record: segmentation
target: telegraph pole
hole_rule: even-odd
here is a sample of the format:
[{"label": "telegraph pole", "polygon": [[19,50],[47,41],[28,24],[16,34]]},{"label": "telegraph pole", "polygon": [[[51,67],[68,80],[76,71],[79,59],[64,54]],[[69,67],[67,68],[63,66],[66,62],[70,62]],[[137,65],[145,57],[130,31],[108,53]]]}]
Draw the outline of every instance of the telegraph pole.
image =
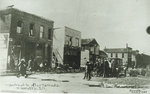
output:
[{"label": "telegraph pole", "polygon": [[127,52],[127,70],[129,66],[129,52],[128,47],[128,43],[126,44]]}]

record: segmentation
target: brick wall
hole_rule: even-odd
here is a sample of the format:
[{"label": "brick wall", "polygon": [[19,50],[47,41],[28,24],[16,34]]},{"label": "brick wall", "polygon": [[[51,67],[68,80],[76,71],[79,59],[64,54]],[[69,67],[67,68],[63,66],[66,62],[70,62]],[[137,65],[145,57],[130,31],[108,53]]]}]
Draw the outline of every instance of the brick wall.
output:
[{"label": "brick wall", "polygon": [[[34,32],[34,37],[39,38],[40,34],[40,26],[43,26],[44,28],[44,39],[48,39],[48,30],[51,29],[51,37],[53,37],[52,34],[53,36],[53,29],[52,31],[53,25],[53,21],[49,21],[36,16],[28,13],[23,12],[16,10],[12,10],[12,19],[11,24],[12,22],[11,27],[11,31],[12,35],[15,35],[17,30],[17,23],[18,21],[22,21],[23,25],[22,26],[22,32],[25,36],[29,36],[29,33],[30,29],[29,31],[30,24],[34,24],[34,29],[33,34]],[[50,38],[52,39],[54,38]]]},{"label": "brick wall", "polygon": [[3,15],[0,11],[0,33],[9,33],[10,30],[11,20],[12,15],[10,14]]},{"label": "brick wall", "polygon": [[[81,47],[81,32],[67,27],[65,27],[65,36],[68,36],[72,38],[72,45],[71,46]],[[67,41],[71,41],[65,37],[65,44]],[[79,39],[79,42],[77,44],[76,39]]]}]

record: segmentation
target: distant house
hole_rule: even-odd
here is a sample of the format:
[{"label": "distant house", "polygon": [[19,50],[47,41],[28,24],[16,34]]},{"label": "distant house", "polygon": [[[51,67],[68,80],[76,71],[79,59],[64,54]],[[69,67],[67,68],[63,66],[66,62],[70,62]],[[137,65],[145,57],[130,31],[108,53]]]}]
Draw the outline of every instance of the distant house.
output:
[{"label": "distant house", "polygon": [[100,50],[99,53],[99,55],[100,59],[104,59],[108,57],[107,53],[104,51]]},{"label": "distant house", "polygon": [[[91,39],[82,39],[81,42],[81,53],[83,53],[86,51],[89,51],[89,61],[93,62],[94,64],[99,56],[99,51],[100,47],[97,41],[95,41],[97,40],[93,38]],[[82,57],[81,60],[84,60],[82,59],[86,57]],[[81,54],[81,55],[82,55],[83,54]]]},{"label": "distant house", "polygon": [[[54,41],[53,54],[59,64],[67,64],[71,67],[73,67],[75,64],[76,68],[79,68],[80,67],[80,63],[81,47],[81,32],[77,30],[65,26],[65,27],[54,30]],[[54,65],[55,67],[55,64]]]},{"label": "distant house", "polygon": [[133,67],[134,66],[135,67],[137,62],[136,61],[136,55],[140,52],[137,50],[132,50],[132,48],[128,47],[124,48],[106,48],[103,50],[107,53],[108,57],[108,58],[113,59],[111,58],[116,58],[120,59],[123,64],[123,65],[127,65],[127,63],[129,67]]}]

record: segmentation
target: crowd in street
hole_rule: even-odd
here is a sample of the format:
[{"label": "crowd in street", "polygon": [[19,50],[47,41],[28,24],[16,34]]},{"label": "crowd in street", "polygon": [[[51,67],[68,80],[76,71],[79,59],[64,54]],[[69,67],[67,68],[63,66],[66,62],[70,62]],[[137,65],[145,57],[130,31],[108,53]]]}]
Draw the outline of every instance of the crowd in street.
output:
[{"label": "crowd in street", "polygon": [[123,72],[123,74],[121,75],[125,76],[126,74],[126,70],[128,69],[124,66],[118,64],[118,62],[112,59],[110,60],[106,59],[102,62],[98,61],[94,64],[87,60],[86,59],[85,57],[86,66],[85,67],[85,74],[83,79],[85,79],[90,80],[92,76],[96,76],[109,77],[118,77],[122,74],[119,73]]},{"label": "crowd in street", "polygon": [[[85,70],[84,79],[86,79],[90,80],[92,76],[96,76],[100,77],[98,76],[105,77],[119,77],[119,73],[123,70],[125,73],[126,69],[125,67],[123,68],[117,63],[120,63],[112,59],[110,60],[107,59],[103,60],[103,62],[100,60],[98,60],[94,63],[93,64],[90,60],[89,62],[86,58],[84,58],[86,63],[85,64]],[[17,67],[16,70],[18,70],[18,74],[17,76],[23,75],[23,76],[27,77],[27,75],[26,71],[34,72],[39,71],[45,72],[49,71],[49,67],[47,59],[44,59],[44,60],[36,58],[30,57],[31,58],[27,61],[26,62],[25,58],[22,58],[19,63],[18,63],[16,67]],[[58,63],[55,69],[56,71],[58,66],[59,69]],[[75,73],[75,69],[72,67],[72,70],[73,68]],[[65,68],[64,67],[62,67],[67,70],[65,66]],[[66,67],[69,68],[71,67]]]},{"label": "crowd in street", "polygon": [[10,65],[10,69],[12,70],[16,70],[18,72],[17,76],[20,77],[21,75],[27,77],[27,73],[25,72],[29,71],[32,72],[41,71],[45,72],[48,71],[49,67],[49,65],[47,59],[42,60],[42,59],[30,57],[30,59],[29,60],[25,60],[25,58],[22,58],[19,63],[15,64],[15,60],[12,59]]}]

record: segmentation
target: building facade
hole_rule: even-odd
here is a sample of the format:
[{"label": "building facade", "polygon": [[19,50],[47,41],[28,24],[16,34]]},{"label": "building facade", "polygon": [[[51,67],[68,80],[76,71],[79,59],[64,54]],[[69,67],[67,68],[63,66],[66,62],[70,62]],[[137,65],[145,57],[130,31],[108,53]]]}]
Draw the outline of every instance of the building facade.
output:
[{"label": "building facade", "polygon": [[[21,58],[25,58],[26,62],[27,61],[32,57],[33,58],[37,58],[38,60],[37,64],[38,63],[42,62],[45,59],[47,59],[49,63],[48,64],[47,66],[51,66],[52,59],[53,35],[53,24],[54,22],[32,14],[21,11],[17,9],[11,8],[8,9],[0,11],[0,23],[1,27],[0,29],[0,33],[7,33],[9,34],[9,38],[8,43],[9,41],[8,54],[8,65],[7,67],[11,68],[19,62]],[[12,64],[13,63],[15,64]]]},{"label": "building facade", "polygon": [[57,61],[61,64],[67,64],[71,67],[72,67],[76,66],[74,67],[79,68],[80,66],[80,60],[81,50],[80,52],[81,46],[81,32],[71,28],[65,26],[65,27],[54,30],[54,36],[55,34],[54,41],[54,54],[57,60],[55,61]]},{"label": "building facade", "polygon": [[[100,47],[96,40],[94,38],[92,39],[82,39],[81,46],[81,51],[83,52],[87,50],[89,51],[89,61],[95,63],[96,61],[99,57],[99,53]],[[82,56],[82,58],[80,59],[86,58]]]},{"label": "building facade", "polygon": [[128,47],[124,48],[105,48],[104,50],[107,54],[109,59],[116,59],[114,58],[121,60],[121,63],[123,63],[123,65],[128,65],[128,67],[135,67],[136,65],[136,55],[140,52],[137,50],[132,50],[132,48]]}]

